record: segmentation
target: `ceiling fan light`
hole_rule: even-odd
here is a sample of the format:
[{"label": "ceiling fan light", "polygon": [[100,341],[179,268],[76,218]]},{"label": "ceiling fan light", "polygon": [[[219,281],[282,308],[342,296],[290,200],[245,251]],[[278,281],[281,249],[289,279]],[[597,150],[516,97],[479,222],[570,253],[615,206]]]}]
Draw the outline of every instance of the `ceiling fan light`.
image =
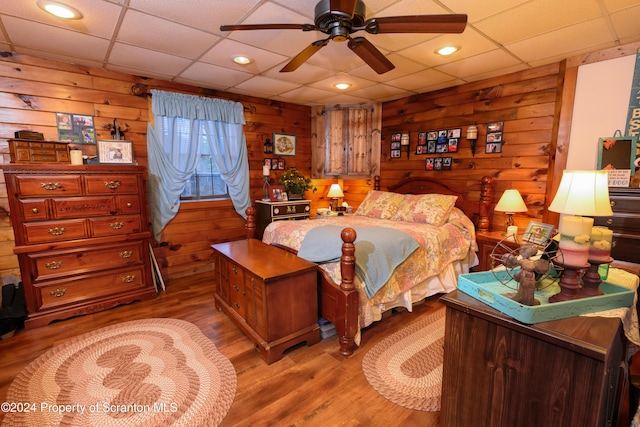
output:
[{"label": "ceiling fan light", "polygon": [[348,89],[351,85],[350,83],[344,82],[341,82],[334,84],[334,88],[335,87],[340,90],[344,90]]},{"label": "ceiling fan light", "polygon": [[246,56],[241,55],[237,55],[232,58],[235,63],[242,65],[246,65],[252,62],[252,59]]},{"label": "ceiling fan light", "polygon": [[61,3],[53,1],[48,1],[40,0],[37,4],[41,9],[50,14],[59,18],[72,20],[77,19],[81,19],[83,15],[77,10],[71,7]]},{"label": "ceiling fan light", "polygon": [[443,56],[448,56],[458,51],[461,48],[454,46],[446,46],[441,48],[436,51],[437,54]]}]

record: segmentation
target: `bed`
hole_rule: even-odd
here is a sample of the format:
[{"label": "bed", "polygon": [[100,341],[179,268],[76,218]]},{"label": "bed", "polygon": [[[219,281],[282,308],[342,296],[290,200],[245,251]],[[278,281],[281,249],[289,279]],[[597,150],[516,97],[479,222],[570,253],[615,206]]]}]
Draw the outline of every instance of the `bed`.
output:
[{"label": "bed", "polygon": [[[265,230],[262,241],[300,255],[329,258],[311,258],[318,266],[320,316],[334,324],[340,341],[340,352],[348,357],[359,343],[361,329],[381,319],[383,312],[400,306],[410,311],[414,303],[430,296],[449,292],[457,287],[457,276],[468,271],[477,261],[475,231],[489,229],[489,214],[493,191],[491,178],[485,177],[474,190],[479,190],[479,201],[470,202],[465,191],[459,192],[439,182],[426,178],[412,178],[388,187],[388,191],[381,191],[379,177],[375,181],[375,186],[352,215],[300,221],[274,221]],[[407,249],[398,251],[403,253],[385,256],[397,263],[367,275],[365,264],[376,264],[372,253],[365,250],[368,239],[374,239],[378,238],[390,242],[387,246]],[[247,211],[247,238],[254,238],[256,229],[255,210],[251,206]],[[371,289],[369,279],[384,280],[389,270],[393,273],[384,283]],[[326,239],[320,244],[315,240],[320,234]],[[321,254],[312,248],[322,249]]]}]

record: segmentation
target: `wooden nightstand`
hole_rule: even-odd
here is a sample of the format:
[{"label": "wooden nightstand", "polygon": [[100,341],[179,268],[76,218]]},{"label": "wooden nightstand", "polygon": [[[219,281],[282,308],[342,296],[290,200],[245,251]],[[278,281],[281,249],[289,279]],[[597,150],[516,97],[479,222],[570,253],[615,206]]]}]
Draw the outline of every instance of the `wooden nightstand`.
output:
[{"label": "wooden nightstand", "polygon": [[511,241],[505,240],[505,231],[489,231],[487,232],[476,232],[476,239],[478,247],[478,251],[479,265],[473,269],[476,271],[487,271],[491,269],[491,258],[490,256],[496,245],[501,241],[507,246],[512,249],[519,248],[515,241]]},{"label": "wooden nightstand", "polygon": [[295,200],[279,202],[275,202],[259,200],[255,200],[256,218],[256,238],[261,240],[263,236],[264,230],[272,221],[283,220],[298,220],[310,218],[310,200]]}]

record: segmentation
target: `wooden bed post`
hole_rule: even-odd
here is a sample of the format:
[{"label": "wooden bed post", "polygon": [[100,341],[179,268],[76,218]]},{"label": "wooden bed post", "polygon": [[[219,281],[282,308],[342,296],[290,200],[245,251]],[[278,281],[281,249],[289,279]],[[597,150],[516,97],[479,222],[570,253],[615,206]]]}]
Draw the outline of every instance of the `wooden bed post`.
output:
[{"label": "wooden bed post", "polygon": [[353,228],[346,228],[341,232],[342,246],[342,255],[340,259],[341,279],[340,290],[336,296],[336,303],[338,307],[345,307],[344,312],[340,314],[335,324],[337,332],[339,336],[340,348],[340,353],[344,356],[348,356],[353,353],[354,343],[354,339],[358,329],[359,307],[359,296],[354,284],[355,268],[355,247],[356,233]]},{"label": "wooden bed post", "polygon": [[246,234],[247,239],[255,238],[257,229],[256,222],[256,212],[254,207],[250,206],[246,210],[245,212],[247,216],[245,224]]},{"label": "wooden bed post", "polygon": [[478,227],[477,231],[490,231],[490,209],[493,197],[494,190],[493,187],[494,178],[485,175],[481,180],[481,191],[479,205],[479,217],[477,227]]}]

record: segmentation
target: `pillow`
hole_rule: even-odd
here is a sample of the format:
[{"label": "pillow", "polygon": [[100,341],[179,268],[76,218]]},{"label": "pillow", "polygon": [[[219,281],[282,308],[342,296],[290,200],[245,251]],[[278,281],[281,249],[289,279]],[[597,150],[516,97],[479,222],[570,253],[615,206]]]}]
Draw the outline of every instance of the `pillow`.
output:
[{"label": "pillow", "polygon": [[448,219],[457,199],[458,196],[438,194],[425,194],[421,195],[405,195],[400,207],[391,220],[421,223],[426,223],[438,226],[444,225]]},{"label": "pillow", "polygon": [[403,201],[404,197],[403,195],[396,193],[374,190],[370,190],[365,198],[358,207],[355,213],[357,215],[385,219],[389,219],[395,215]]}]

